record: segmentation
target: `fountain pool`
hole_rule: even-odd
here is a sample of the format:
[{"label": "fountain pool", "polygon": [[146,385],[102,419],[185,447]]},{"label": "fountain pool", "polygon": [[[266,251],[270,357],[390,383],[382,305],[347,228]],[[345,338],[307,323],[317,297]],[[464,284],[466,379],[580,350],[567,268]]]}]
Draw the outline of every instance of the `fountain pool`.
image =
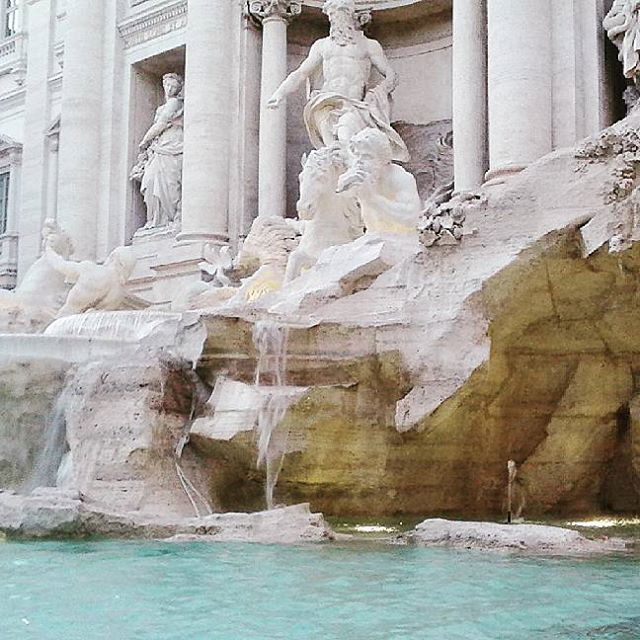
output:
[{"label": "fountain pool", "polygon": [[107,542],[65,542],[9,543],[0,545],[0,635],[3,640],[202,640],[351,639],[384,640],[515,640],[596,638],[618,640],[640,638],[640,559],[636,556],[585,558],[539,558],[501,554],[390,546],[367,542],[336,545],[293,547],[239,544]]}]

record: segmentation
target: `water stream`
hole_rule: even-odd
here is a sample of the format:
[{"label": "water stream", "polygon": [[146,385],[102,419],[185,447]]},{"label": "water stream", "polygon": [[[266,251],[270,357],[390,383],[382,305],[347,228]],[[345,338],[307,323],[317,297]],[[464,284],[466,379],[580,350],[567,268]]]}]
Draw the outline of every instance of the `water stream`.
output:
[{"label": "water stream", "polygon": [[257,467],[266,469],[265,495],[267,508],[271,510],[274,506],[273,496],[286,451],[287,433],[282,442],[276,442],[273,436],[276,429],[283,419],[292,399],[291,390],[286,387],[286,369],[288,328],[270,321],[259,321],[254,325],[253,338],[258,355],[255,378],[255,386],[264,399],[258,415],[257,427],[258,437],[258,448]]},{"label": "water stream", "polygon": [[22,493],[30,493],[33,489],[41,487],[55,487],[57,483],[58,473],[64,457],[68,450],[68,445],[66,437],[66,424],[65,411],[68,399],[68,394],[66,389],[60,393],[46,422],[44,434],[44,445],[38,457],[31,473],[21,488]]}]

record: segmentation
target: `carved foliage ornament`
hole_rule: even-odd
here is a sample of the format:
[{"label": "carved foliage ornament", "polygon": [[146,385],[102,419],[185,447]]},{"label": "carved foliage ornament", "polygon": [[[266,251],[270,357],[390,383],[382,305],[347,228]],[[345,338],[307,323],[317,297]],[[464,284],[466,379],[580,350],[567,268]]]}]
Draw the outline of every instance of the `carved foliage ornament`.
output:
[{"label": "carved foliage ornament", "polygon": [[249,14],[259,20],[264,20],[268,18],[273,18],[290,19],[300,14],[302,10],[301,2],[296,0],[249,0]]}]

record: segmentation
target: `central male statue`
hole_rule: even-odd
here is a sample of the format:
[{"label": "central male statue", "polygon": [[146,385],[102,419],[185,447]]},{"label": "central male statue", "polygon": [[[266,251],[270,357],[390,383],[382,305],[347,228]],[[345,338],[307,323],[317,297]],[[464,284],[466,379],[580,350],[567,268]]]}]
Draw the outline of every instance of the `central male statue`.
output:
[{"label": "central male statue", "polygon": [[[392,150],[393,160],[403,162],[409,159],[407,148],[397,132],[390,125],[390,113],[389,94],[396,88],[397,78],[378,42],[365,36],[359,28],[354,0],[326,0],[322,11],[328,16],[331,26],[329,36],[315,42],[312,46],[308,55],[299,68],[290,74],[268,101],[268,108],[278,108],[285,98],[303,85],[307,81],[311,81],[320,70],[323,77],[322,89],[312,92],[304,112],[304,119],[311,143],[317,148],[339,144],[345,149],[354,135],[367,128],[376,128],[387,136]],[[383,77],[383,81],[375,87],[369,86],[372,69],[376,69]]]}]

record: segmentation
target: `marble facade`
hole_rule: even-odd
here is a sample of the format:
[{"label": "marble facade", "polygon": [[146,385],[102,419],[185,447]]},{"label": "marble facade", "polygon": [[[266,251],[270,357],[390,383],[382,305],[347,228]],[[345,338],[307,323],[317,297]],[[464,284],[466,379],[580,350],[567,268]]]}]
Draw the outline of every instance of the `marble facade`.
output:
[{"label": "marble facade", "polygon": [[[285,109],[267,109],[267,102],[284,77],[306,57],[313,42],[328,32],[321,0],[112,0],[22,0],[19,32],[0,44],[0,172],[10,173],[6,224],[0,239],[0,287],[13,288],[42,253],[41,233],[44,221],[53,218],[70,236],[76,250],[73,259],[104,261],[115,247],[131,244],[138,261],[130,282],[133,291],[153,302],[168,302],[183,284],[199,276],[199,265],[213,246],[238,245],[257,215],[294,217],[301,155],[312,150],[301,117],[307,97],[303,89],[290,96]],[[621,116],[621,73],[601,25],[611,3],[604,0],[452,0],[369,0],[355,3],[367,34],[381,43],[399,80],[393,99],[391,120],[402,132],[415,157],[430,126],[454,131],[455,191],[472,192],[485,183],[498,184],[543,155],[601,130]],[[185,78],[181,228],[157,228],[146,234],[136,233],[148,219],[139,186],[128,179],[139,153],[138,146],[163,101],[162,77],[173,72]],[[436,150],[424,149],[425,158],[437,158]]]}]

